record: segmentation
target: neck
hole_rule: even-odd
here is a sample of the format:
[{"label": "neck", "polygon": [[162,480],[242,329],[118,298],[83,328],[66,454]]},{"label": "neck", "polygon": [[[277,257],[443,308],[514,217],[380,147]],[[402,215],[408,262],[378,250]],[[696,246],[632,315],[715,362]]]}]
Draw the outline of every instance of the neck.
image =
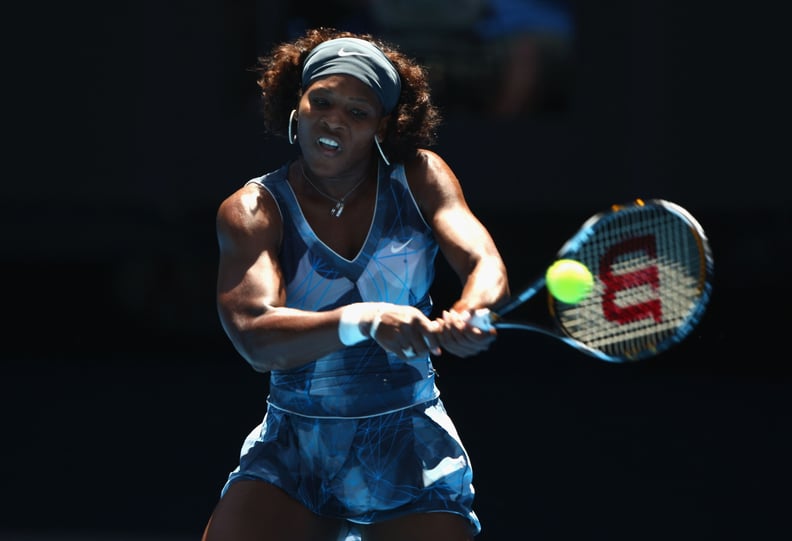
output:
[{"label": "neck", "polygon": [[339,218],[344,210],[347,198],[361,186],[368,175],[368,172],[364,172],[362,176],[354,182],[351,187],[342,194],[338,196],[333,195],[327,192],[314,181],[310,178],[305,169],[304,164],[301,160],[300,165],[302,176],[312,189],[319,193],[323,197],[335,203],[335,206],[331,208],[330,213],[333,217]]},{"label": "neck", "polygon": [[348,196],[349,193],[357,190],[364,181],[368,178],[371,173],[371,167],[368,163],[362,170],[354,171],[338,176],[326,176],[318,175],[301,159],[299,163],[301,175],[313,190],[319,192],[326,197],[338,200]]}]

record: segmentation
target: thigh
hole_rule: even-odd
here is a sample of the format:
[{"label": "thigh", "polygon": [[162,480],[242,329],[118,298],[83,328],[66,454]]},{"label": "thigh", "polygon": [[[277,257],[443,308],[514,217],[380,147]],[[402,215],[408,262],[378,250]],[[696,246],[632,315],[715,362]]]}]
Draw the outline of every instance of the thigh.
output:
[{"label": "thigh", "polygon": [[217,505],[206,527],[201,541],[336,541],[343,522],[318,516],[277,487],[263,481],[247,480],[239,480],[231,485]]},{"label": "thigh", "polygon": [[471,541],[474,539],[470,523],[465,517],[454,513],[442,512],[432,512],[430,513],[419,513],[404,516],[363,527],[363,541]]}]

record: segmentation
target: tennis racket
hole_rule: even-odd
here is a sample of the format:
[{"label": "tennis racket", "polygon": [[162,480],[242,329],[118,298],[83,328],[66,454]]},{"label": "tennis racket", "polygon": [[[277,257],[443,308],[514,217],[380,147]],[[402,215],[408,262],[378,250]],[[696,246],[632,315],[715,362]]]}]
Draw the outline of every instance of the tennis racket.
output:
[{"label": "tennis racket", "polygon": [[708,240],[701,226],[691,214],[678,205],[661,199],[643,200],[637,199],[628,204],[617,205],[588,219],[557,253],[557,259],[574,259],[584,264],[594,274],[594,285],[590,295],[577,304],[567,304],[556,299],[547,291],[548,306],[552,325],[544,326],[503,318],[508,314],[546,288],[544,274],[501,307],[476,311],[469,322],[482,329],[517,329],[539,332],[556,338],[586,354],[611,362],[637,361],[655,356],[683,340],[694,329],[704,312],[711,293],[713,261]]}]

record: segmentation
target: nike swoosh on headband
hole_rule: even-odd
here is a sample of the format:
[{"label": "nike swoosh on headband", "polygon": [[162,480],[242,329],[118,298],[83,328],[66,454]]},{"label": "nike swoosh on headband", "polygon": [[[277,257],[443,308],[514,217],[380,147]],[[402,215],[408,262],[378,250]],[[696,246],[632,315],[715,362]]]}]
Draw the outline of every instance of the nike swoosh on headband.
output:
[{"label": "nike swoosh on headband", "polygon": [[370,56],[369,54],[361,52],[351,51],[347,51],[342,47],[343,48],[339,49],[337,54],[342,57],[349,56],[366,56],[366,57]]}]

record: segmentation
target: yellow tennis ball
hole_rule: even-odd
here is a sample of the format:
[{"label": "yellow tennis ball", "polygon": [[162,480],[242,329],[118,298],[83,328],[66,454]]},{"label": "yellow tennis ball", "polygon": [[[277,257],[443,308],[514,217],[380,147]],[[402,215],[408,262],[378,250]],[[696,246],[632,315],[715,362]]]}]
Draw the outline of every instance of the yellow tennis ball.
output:
[{"label": "yellow tennis ball", "polygon": [[554,262],[546,271],[546,285],[551,294],[560,301],[569,304],[576,304],[588,297],[594,287],[594,279],[592,274],[586,266],[578,261],[570,259],[561,259]]}]

